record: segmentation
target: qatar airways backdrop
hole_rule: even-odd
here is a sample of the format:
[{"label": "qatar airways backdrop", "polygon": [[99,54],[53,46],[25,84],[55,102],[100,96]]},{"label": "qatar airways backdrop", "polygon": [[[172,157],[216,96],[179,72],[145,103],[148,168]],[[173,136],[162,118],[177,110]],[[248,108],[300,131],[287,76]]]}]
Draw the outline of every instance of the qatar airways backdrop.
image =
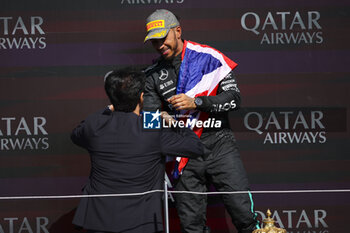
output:
[{"label": "qatar airways backdrop", "polygon": [[[105,107],[108,103],[103,88],[103,75],[114,68],[132,65],[142,67],[149,65],[157,56],[149,44],[143,44],[145,33],[145,18],[157,8],[167,8],[180,16],[183,29],[183,38],[215,47],[237,63],[236,73],[243,100],[242,109],[230,115],[231,128],[235,131],[241,154],[250,179],[252,191],[299,190],[334,190],[350,188],[350,147],[348,126],[349,122],[350,79],[350,2],[345,0],[290,0],[139,0],[11,1],[1,0],[0,19],[0,197],[51,195],[68,195],[81,194],[81,189],[87,180],[90,164],[87,152],[73,145],[69,137],[71,130],[90,113]],[[267,208],[271,209],[278,226],[284,227],[290,233],[344,233],[349,232],[350,193],[346,192],[317,192],[313,193],[268,193],[254,194],[255,206],[260,219],[264,218]],[[79,199],[49,199],[0,200],[0,233],[82,232],[72,227],[71,220]],[[213,232],[236,232],[220,201],[220,196],[209,196],[208,223]],[[180,228],[174,207],[170,204],[170,232],[179,232]]]}]

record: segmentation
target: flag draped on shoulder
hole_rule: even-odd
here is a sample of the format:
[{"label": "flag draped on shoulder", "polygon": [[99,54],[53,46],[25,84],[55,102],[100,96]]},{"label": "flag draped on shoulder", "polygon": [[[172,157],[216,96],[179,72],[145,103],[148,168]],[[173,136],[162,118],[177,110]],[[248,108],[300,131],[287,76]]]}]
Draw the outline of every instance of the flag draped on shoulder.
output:
[{"label": "flag draped on shoulder", "polygon": [[[215,96],[220,81],[224,79],[229,72],[238,65],[223,54],[217,50],[211,47],[189,41],[184,41],[184,47],[182,53],[182,58],[177,85],[176,94],[184,93],[188,96],[192,98],[200,96]],[[182,114],[191,115],[191,118],[204,121],[208,118],[208,114],[206,113],[195,110],[187,111],[189,110],[184,110],[179,113]],[[180,162],[175,166],[174,175],[175,177],[181,174],[182,170],[185,166],[189,158],[178,157],[176,161]],[[199,138],[204,128],[198,128],[194,127],[193,130]]]}]

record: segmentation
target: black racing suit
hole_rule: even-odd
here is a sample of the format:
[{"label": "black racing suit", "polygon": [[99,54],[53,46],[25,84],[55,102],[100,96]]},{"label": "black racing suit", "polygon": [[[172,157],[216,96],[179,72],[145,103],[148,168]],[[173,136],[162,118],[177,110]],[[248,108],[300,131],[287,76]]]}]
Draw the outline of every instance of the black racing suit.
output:
[{"label": "black racing suit", "polygon": [[[225,192],[236,191],[245,191],[249,190],[249,185],[245,170],[241,160],[233,133],[230,129],[228,118],[228,112],[239,108],[241,100],[238,87],[232,71],[219,83],[219,85],[216,96],[210,96],[196,97],[202,99],[203,103],[197,109],[201,111],[209,113],[209,118],[214,118],[222,121],[222,127],[218,129],[204,129],[200,138],[206,149],[206,155],[196,159],[190,159],[184,169],[176,185],[175,189],[179,191],[190,191],[207,192],[207,184],[213,184],[216,190]],[[181,63],[181,54],[170,61],[160,58],[156,63],[145,70],[147,76],[144,97],[144,111],[148,111],[165,110],[173,114],[173,109],[166,100],[176,94],[176,90],[178,75]],[[180,219],[182,232],[187,232],[196,233],[203,232],[203,229],[206,224],[206,217],[207,195],[180,194],[175,195],[176,202],[176,206]],[[255,229],[258,223],[256,219],[256,215],[253,211],[253,205],[250,193],[248,194],[240,194],[222,195],[224,204],[234,223],[239,232],[250,233]]]}]

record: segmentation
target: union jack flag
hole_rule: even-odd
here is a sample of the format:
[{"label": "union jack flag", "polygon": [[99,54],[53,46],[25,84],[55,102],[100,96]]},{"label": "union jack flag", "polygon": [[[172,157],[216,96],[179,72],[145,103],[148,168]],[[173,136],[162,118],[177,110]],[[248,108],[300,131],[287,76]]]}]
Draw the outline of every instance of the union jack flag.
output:
[{"label": "union jack flag", "polygon": [[[215,96],[219,85],[219,82],[224,79],[229,72],[238,65],[223,54],[217,50],[211,47],[189,41],[184,41],[184,45],[182,53],[182,62],[180,68],[176,93],[178,94],[183,93],[192,98],[200,96]],[[183,110],[179,113],[185,115],[191,115],[192,120],[194,118],[198,120],[205,121],[208,117],[207,113],[194,110],[189,111],[187,110]],[[183,169],[188,161],[188,158],[178,157],[176,159],[178,163],[176,163],[173,175],[176,179],[180,173],[181,174]],[[199,138],[201,136],[203,129],[194,127],[193,130]]]}]

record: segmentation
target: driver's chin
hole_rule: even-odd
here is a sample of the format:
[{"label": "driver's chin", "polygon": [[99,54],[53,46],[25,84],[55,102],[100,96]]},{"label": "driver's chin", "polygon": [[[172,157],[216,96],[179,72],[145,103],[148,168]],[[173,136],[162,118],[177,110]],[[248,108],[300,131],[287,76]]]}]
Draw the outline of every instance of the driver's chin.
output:
[{"label": "driver's chin", "polygon": [[169,52],[171,53],[169,53],[165,55],[163,55],[163,58],[167,60],[171,60],[174,56],[173,57],[173,53]]}]

